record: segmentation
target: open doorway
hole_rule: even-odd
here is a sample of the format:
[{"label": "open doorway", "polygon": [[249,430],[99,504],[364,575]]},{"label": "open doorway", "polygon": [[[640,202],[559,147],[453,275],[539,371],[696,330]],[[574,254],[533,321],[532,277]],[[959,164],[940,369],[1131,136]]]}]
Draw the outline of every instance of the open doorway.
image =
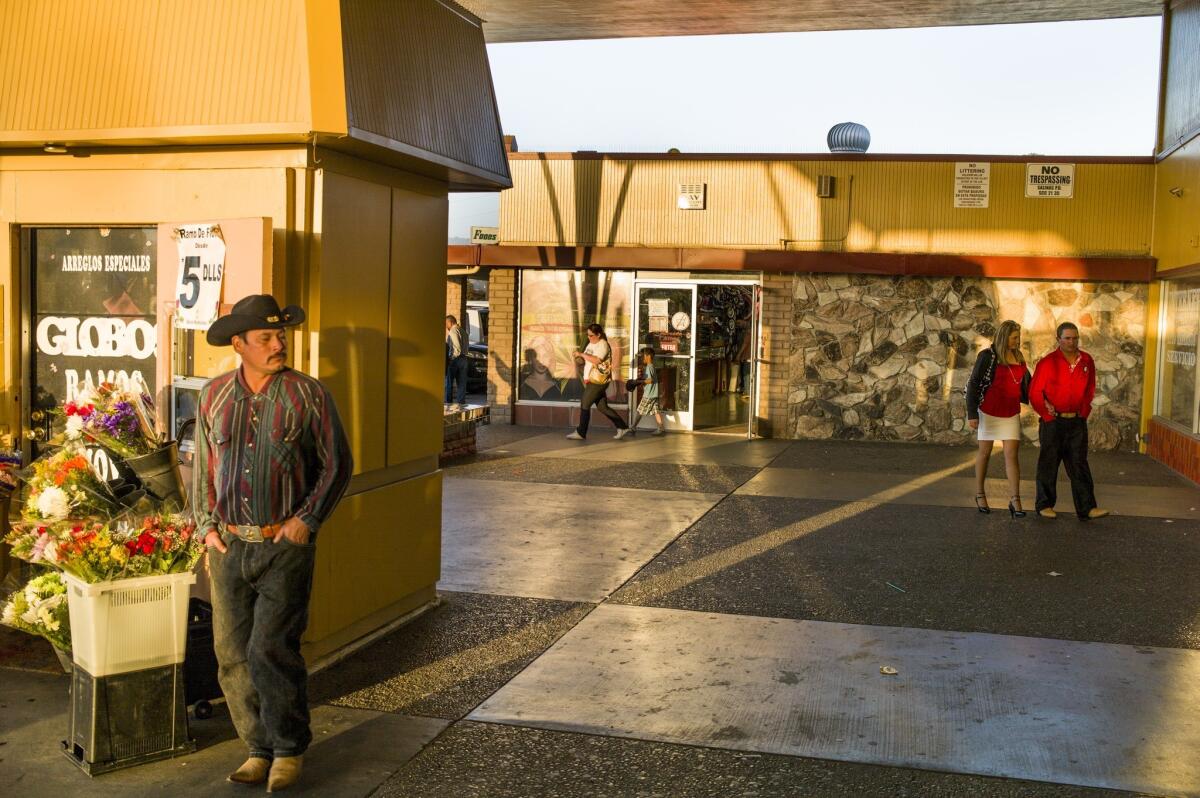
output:
[{"label": "open doorway", "polygon": [[753,334],[751,319],[753,296],[752,285],[702,284],[698,286],[694,398],[693,403],[693,429],[714,432],[745,433],[749,419]]}]

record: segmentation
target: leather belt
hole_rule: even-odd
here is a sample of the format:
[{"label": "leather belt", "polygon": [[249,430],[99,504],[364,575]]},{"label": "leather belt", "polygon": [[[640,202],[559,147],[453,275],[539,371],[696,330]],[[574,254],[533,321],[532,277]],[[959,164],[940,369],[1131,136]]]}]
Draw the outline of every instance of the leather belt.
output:
[{"label": "leather belt", "polygon": [[229,524],[225,526],[227,531],[247,543],[261,543],[275,538],[280,532],[283,524],[255,525],[237,525]]},{"label": "leather belt", "polygon": [[1056,413],[1056,417],[1060,418],[1069,419],[1077,418],[1080,414],[1073,412],[1066,413]]}]

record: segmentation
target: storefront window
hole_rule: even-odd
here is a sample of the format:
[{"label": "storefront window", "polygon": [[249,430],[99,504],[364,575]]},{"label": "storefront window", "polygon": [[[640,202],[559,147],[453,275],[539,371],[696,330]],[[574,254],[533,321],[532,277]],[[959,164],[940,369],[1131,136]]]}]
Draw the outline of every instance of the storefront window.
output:
[{"label": "storefront window", "polygon": [[1162,343],[1162,358],[1160,390],[1158,400],[1158,414],[1195,432],[1196,424],[1196,362],[1198,337],[1200,333],[1200,280],[1182,280],[1166,283],[1165,296],[1166,303]]},{"label": "storefront window", "polygon": [[549,402],[578,401],[582,395],[582,369],[571,353],[587,346],[586,327],[593,322],[604,326],[612,350],[614,379],[609,390],[610,399],[620,400],[624,395],[623,381],[628,370],[629,336],[633,272],[545,271],[525,270],[521,282],[518,399],[523,402]]}]

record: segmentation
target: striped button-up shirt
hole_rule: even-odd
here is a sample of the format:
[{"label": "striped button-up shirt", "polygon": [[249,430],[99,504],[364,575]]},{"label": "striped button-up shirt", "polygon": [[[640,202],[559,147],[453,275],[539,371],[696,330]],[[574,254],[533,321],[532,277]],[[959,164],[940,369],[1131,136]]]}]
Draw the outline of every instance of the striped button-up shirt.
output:
[{"label": "striped button-up shirt", "polygon": [[248,389],[240,368],[210,380],[200,392],[195,437],[192,501],[200,535],[226,524],[257,525],[278,524],[295,515],[307,525],[313,537],[344,494],[353,470],[352,456],[331,395],[316,379],[287,368],[272,377],[259,394]]}]

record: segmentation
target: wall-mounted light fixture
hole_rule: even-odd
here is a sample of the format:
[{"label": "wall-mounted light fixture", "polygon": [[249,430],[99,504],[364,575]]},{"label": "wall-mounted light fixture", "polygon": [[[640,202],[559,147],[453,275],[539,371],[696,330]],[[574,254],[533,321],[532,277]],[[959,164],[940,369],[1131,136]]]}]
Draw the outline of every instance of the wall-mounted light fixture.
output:
[{"label": "wall-mounted light fixture", "polygon": [[1176,186],[1168,189],[1168,193],[1177,198],[1181,198],[1185,192],[1184,188]]},{"label": "wall-mounted light fixture", "polygon": [[43,147],[44,152],[52,154],[65,154],[69,152],[65,144],[52,142],[46,142]]}]

